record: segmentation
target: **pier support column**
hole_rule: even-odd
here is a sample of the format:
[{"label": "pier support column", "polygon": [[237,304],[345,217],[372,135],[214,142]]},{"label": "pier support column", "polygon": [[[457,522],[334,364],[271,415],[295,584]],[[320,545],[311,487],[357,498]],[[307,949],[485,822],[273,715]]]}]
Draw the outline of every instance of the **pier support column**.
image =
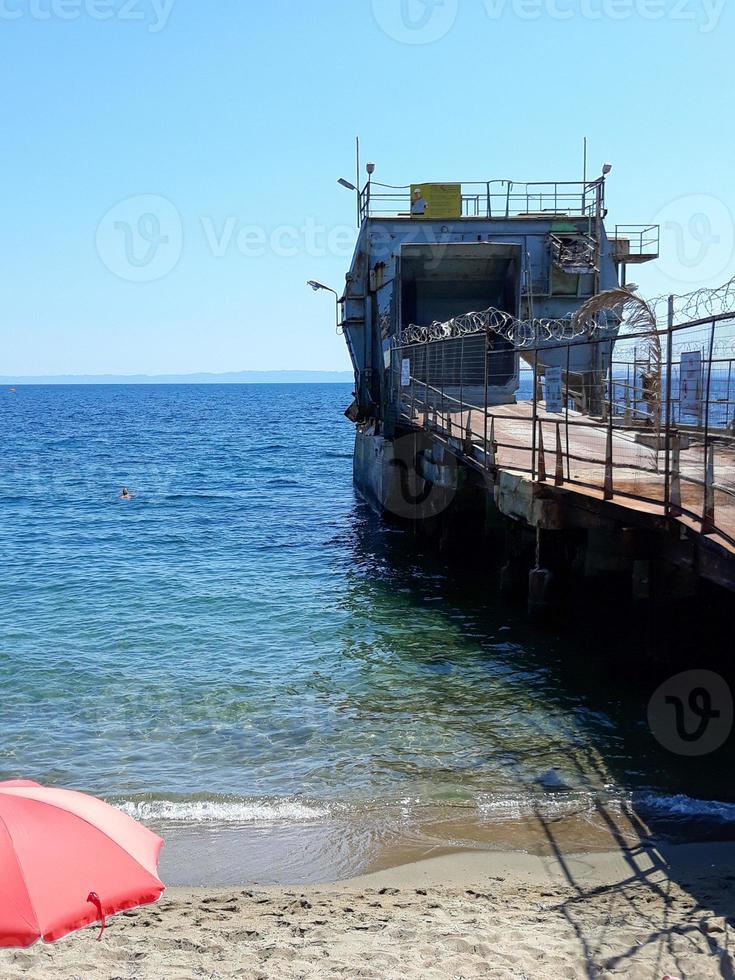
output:
[{"label": "pier support column", "polygon": [[528,542],[525,538],[520,524],[512,520],[506,527],[506,538],[505,561],[500,574],[500,590],[502,595],[509,598],[519,597],[525,594],[528,580],[528,571],[532,564],[532,557]]},{"label": "pier support column", "polygon": [[554,577],[550,569],[535,567],[529,573],[528,608],[529,615],[535,619],[547,619],[554,609],[553,594]]},{"label": "pier support column", "polygon": [[706,615],[705,606],[700,596],[697,580],[690,571],[656,559],[639,559],[634,562],[631,584],[632,611],[641,624],[640,642],[649,660],[670,664],[673,651],[679,649],[697,650],[697,658],[707,657],[707,645],[702,632],[705,628]]},{"label": "pier support column", "polygon": [[547,560],[548,542],[547,544],[548,533],[544,533],[541,528],[536,527],[536,543],[535,566],[529,571],[528,588],[528,612],[531,617],[538,620],[548,619],[552,609],[552,599],[553,575],[551,569],[543,566],[548,564]]},{"label": "pier support column", "polygon": [[550,531],[536,527],[536,545],[535,564],[528,575],[528,612],[534,619],[545,620],[558,610],[558,579],[563,576],[565,567],[569,560],[566,551],[566,544],[564,534],[557,531]]}]

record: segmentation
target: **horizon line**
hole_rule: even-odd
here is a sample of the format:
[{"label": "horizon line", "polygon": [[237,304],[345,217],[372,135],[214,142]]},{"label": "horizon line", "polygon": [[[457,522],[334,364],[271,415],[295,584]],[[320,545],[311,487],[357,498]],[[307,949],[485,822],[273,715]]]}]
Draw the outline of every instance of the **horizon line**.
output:
[{"label": "horizon line", "polygon": [[161,374],[116,374],[112,373],[92,374],[24,375],[0,375],[0,385],[7,387],[40,384],[88,384],[92,383],[107,384],[139,384],[152,383],[164,384],[245,383],[253,383],[267,377],[281,379],[289,379],[291,383],[298,383],[299,378],[312,382],[318,379],[327,379],[336,383],[347,383],[354,380],[354,374],[348,370],[290,369],[275,369],[271,370],[251,370],[224,372],[196,372]]}]

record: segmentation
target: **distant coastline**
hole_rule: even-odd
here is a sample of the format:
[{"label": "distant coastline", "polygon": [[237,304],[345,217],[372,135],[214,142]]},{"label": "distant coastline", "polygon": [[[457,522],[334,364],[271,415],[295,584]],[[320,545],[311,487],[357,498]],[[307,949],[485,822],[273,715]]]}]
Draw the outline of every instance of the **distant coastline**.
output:
[{"label": "distant coastline", "polygon": [[45,385],[130,385],[203,384],[257,384],[354,383],[354,375],[348,371],[316,371],[282,370],[280,371],[244,371],[219,374],[207,373],[160,375],[70,375],[48,376],[0,376],[0,386]]}]

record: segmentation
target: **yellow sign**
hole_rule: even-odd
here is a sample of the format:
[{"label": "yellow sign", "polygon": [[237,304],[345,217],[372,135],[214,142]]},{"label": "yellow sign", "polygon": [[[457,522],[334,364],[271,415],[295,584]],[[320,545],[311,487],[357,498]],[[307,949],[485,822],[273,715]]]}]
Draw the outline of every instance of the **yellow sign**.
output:
[{"label": "yellow sign", "polygon": [[419,219],[443,219],[460,218],[462,214],[462,199],[461,184],[443,184],[428,183],[411,185],[411,217]]}]

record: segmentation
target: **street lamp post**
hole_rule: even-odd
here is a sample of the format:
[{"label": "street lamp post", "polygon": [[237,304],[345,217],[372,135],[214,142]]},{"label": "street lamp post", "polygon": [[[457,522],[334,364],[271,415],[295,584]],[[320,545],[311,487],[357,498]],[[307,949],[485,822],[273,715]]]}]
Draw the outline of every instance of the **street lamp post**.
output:
[{"label": "street lamp post", "polygon": [[341,332],[340,312],[339,308],[340,302],[340,297],[336,290],[316,280],[310,280],[306,282],[315,292],[324,291],[334,294],[335,300],[336,330],[338,334]]}]

